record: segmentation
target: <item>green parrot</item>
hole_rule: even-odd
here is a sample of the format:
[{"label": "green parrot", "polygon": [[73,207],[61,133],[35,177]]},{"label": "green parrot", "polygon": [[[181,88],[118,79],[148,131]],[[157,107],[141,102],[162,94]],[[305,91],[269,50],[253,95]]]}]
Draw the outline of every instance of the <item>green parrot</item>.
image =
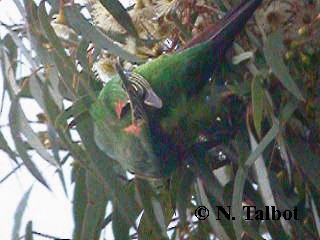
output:
[{"label": "green parrot", "polygon": [[236,35],[241,31],[256,9],[261,4],[262,0],[249,0],[241,3],[218,23],[209,27],[193,39],[185,46],[173,54],[165,54],[157,59],[146,63],[138,67],[131,73],[123,72],[120,63],[116,65],[119,74],[106,83],[95,102],[90,106],[90,113],[94,120],[95,140],[100,149],[113,159],[119,162],[123,168],[141,178],[156,179],[168,176],[184,159],[198,135],[197,130],[211,117],[205,97],[210,76],[218,69],[226,51],[231,45]]}]

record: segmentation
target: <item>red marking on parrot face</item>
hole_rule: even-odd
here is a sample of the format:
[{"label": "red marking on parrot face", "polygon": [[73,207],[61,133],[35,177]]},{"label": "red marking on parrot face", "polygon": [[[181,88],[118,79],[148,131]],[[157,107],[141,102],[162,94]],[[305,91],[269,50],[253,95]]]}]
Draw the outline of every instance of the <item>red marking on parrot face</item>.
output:
[{"label": "red marking on parrot face", "polygon": [[123,129],[126,133],[131,134],[132,134],[138,137],[140,135],[141,127],[138,125],[132,124],[127,127]]},{"label": "red marking on parrot face", "polygon": [[121,119],[124,113],[123,111],[125,107],[128,103],[128,101],[126,100],[119,100],[115,105],[115,111],[118,118],[119,119]]}]

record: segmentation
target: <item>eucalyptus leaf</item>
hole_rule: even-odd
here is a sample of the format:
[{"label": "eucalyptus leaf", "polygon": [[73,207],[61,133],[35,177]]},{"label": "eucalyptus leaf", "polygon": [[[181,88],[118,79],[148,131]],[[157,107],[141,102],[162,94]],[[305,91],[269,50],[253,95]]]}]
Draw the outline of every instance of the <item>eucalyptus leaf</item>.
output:
[{"label": "eucalyptus leaf", "polygon": [[249,51],[248,52],[244,52],[233,57],[232,62],[235,65],[237,65],[242,62],[252,58],[253,56],[253,52]]},{"label": "eucalyptus leaf", "polygon": [[42,1],[39,6],[38,9],[38,16],[40,24],[41,27],[45,34],[46,34],[47,38],[58,55],[67,61],[67,65],[71,65],[72,63],[70,58],[68,58],[60,39],[59,38],[56,34],[53,28],[50,24],[49,20],[49,16],[47,15],[45,5],[45,1]]},{"label": "eucalyptus leaf", "polygon": [[22,54],[28,61],[28,62],[32,67],[33,68],[37,68],[37,67],[40,63],[37,58],[33,58],[30,51],[27,48],[23,42],[23,40],[20,36],[19,38],[19,33],[7,27],[7,29],[15,44],[18,48],[19,50]]},{"label": "eucalyptus leaf", "polygon": [[283,32],[279,30],[280,31],[276,31],[269,35],[265,44],[264,51],[265,56],[268,63],[274,73],[279,79],[285,88],[287,88],[289,92],[293,94],[296,98],[302,101],[306,101],[302,94],[295,82],[291,76],[288,69],[283,60],[283,57],[281,53],[284,51],[283,40]]},{"label": "eucalyptus leaf", "polygon": [[19,154],[19,156],[23,161],[25,165],[31,174],[41,183],[47,188],[50,189],[48,185],[40,172],[37,167],[33,162],[27,152],[27,150],[25,146],[21,137],[20,128],[19,124],[18,123],[19,119],[19,115],[18,113],[20,110],[19,102],[18,101],[18,97],[15,98],[12,103],[9,114],[9,118],[13,120],[10,124],[11,133],[15,144],[16,149]]},{"label": "eucalyptus leaf", "polygon": [[209,213],[208,219],[211,227],[215,233],[216,236],[221,239],[225,239],[226,240],[231,239],[227,233],[222,225],[220,220],[216,220],[218,219],[213,210],[213,206],[211,205],[207,195],[203,186],[200,180],[198,178],[197,183],[197,184],[200,194],[200,198],[203,206],[204,206],[208,209]]},{"label": "eucalyptus leaf", "polygon": [[163,215],[164,209],[162,205],[159,201],[159,195],[155,193],[154,187],[153,189],[148,182],[144,180],[136,179],[136,184],[139,196],[144,207],[144,210],[142,218],[140,222],[138,232],[139,238],[144,239],[148,239],[150,235],[154,238],[158,236],[162,239],[167,239],[165,216]]},{"label": "eucalyptus leaf", "polygon": [[100,182],[98,178],[90,171],[86,171],[86,191],[87,195],[85,213],[84,211],[84,216],[82,224],[81,238],[79,239],[84,239],[99,240],[101,232],[101,226],[104,219],[108,197],[106,193],[105,188]]},{"label": "eucalyptus leaf", "polygon": [[2,135],[2,131],[0,131],[0,150],[2,150],[6,153],[7,153],[10,158],[16,162],[17,162],[17,158],[16,160],[17,155],[10,147],[7,142],[3,134]]},{"label": "eucalyptus leaf", "polygon": [[66,7],[65,10],[66,16],[72,27],[87,40],[95,43],[97,48],[104,49],[108,50],[108,52],[129,61],[138,63],[142,63],[146,61],[139,58],[124,50],[107,37],[100,31],[93,26],[81,15],[79,7],[74,6],[72,7]]},{"label": "eucalyptus leaf", "polygon": [[320,236],[320,224],[319,209],[317,209],[317,207],[315,203],[314,199],[311,195],[310,197],[311,203],[312,214],[313,213],[315,221],[315,226],[317,230],[318,236],[319,238]]},{"label": "eucalyptus leaf", "polygon": [[260,135],[261,137],[261,126],[263,118],[264,102],[266,101],[266,97],[264,91],[264,89],[261,82],[261,78],[259,77],[255,77],[252,82],[251,89],[252,98],[253,112],[253,119],[256,131],[257,131],[259,137]]},{"label": "eucalyptus leaf", "polygon": [[194,175],[189,171],[185,169],[183,169],[175,172],[175,173],[172,177],[171,189],[173,196],[171,197],[175,200],[172,200],[176,203],[176,207],[179,215],[180,221],[181,226],[187,225],[187,208],[190,202],[191,198],[191,187],[194,180]]},{"label": "eucalyptus leaf", "polygon": [[49,42],[51,43],[54,50],[53,50],[57,55],[57,57],[59,57],[63,60],[64,66],[70,70],[72,72],[76,72],[76,67],[71,60],[71,58],[67,55],[65,50],[60,39],[59,38],[56,34],[48,19],[49,19],[49,17],[46,13],[45,5],[45,1],[42,1],[39,6],[38,11],[39,20],[42,28],[46,35]]},{"label": "eucalyptus leaf", "polygon": [[22,220],[23,215],[27,206],[28,201],[32,188],[31,186],[24,194],[21,199],[18,205],[14,215],[14,224],[12,234],[12,240],[19,240],[20,238],[19,233],[20,235],[20,231]]},{"label": "eucalyptus leaf", "polygon": [[79,99],[70,107],[57,116],[55,123],[56,128],[57,127],[60,127],[64,125],[67,121],[69,119],[72,117],[76,118],[76,117],[89,111],[90,106],[94,100],[92,96],[87,95]]},{"label": "eucalyptus leaf", "polygon": [[[260,155],[255,162],[253,166],[255,172],[257,184],[259,185],[259,191],[260,193],[265,206],[275,206],[277,210],[279,207],[276,203],[275,197],[271,188],[268,173],[263,156],[261,155]],[[292,227],[289,222],[284,220],[285,219],[280,219],[281,225],[282,223],[283,228],[288,235],[290,235],[290,230],[291,232]],[[253,150],[257,148],[257,142],[252,133],[252,132],[249,131],[249,135],[250,139],[251,147]]]},{"label": "eucalyptus leaf", "polygon": [[[7,83],[10,98],[12,102],[9,113],[10,125],[9,123],[11,132],[15,145],[17,151],[22,160],[24,161],[25,165],[33,176],[45,186],[49,188],[46,182],[39,171],[36,166],[32,161],[30,157],[27,152],[27,149],[22,139],[21,132],[24,129],[25,133],[34,146],[44,158],[48,158],[46,159],[53,164],[56,164],[54,160],[51,157],[46,151],[41,143],[29,125],[29,124],[22,111],[19,101],[20,95],[18,94],[19,88],[15,81],[14,76],[10,69],[7,55],[3,52],[4,59],[5,79]],[[23,128],[26,127],[26,129]]]},{"label": "eucalyptus leaf", "polygon": [[257,159],[263,152],[268,145],[274,140],[277,135],[279,131],[279,125],[275,123],[272,127],[249,156],[244,165],[239,167],[236,174],[233,194],[232,201],[232,216],[236,217],[233,223],[237,239],[241,239],[241,237],[243,230],[241,219],[242,211],[242,205],[243,193],[245,184],[250,166],[255,163]]},{"label": "eucalyptus leaf", "polygon": [[81,239],[81,236],[82,232],[85,213],[86,209],[87,201],[86,180],[86,172],[84,168],[83,168],[78,164],[74,164],[73,168],[72,169],[72,179],[75,184],[73,198],[73,217],[75,225],[74,227],[73,234],[73,239]]},{"label": "eucalyptus leaf", "polygon": [[115,0],[99,0],[99,1],[110,13],[117,21],[123,28],[127,30],[129,34],[136,38],[139,38],[138,33],[136,29],[130,16],[127,11],[120,2],[121,1]]},{"label": "eucalyptus leaf", "polygon": [[312,183],[315,188],[319,191],[320,189],[320,171],[319,156],[318,156],[312,152],[310,148],[309,143],[297,136],[291,136],[287,138],[287,141],[291,155],[291,156],[299,167],[304,173],[304,175],[309,182]]},{"label": "eucalyptus leaf", "polygon": [[[108,199],[112,199],[113,202],[119,206],[126,206],[120,209],[122,215],[128,225],[133,226],[135,225],[135,221],[138,213],[137,203],[132,199],[135,199],[131,192],[125,191],[124,184],[121,180],[119,176],[119,171],[116,170],[118,166],[115,161],[106,155],[99,149],[94,140],[94,131],[92,123],[92,119],[89,114],[84,114],[81,121],[78,122],[77,127],[78,132],[81,138],[84,145],[85,153],[87,157],[85,163],[87,168],[93,173],[91,178],[95,177],[98,181],[96,184],[93,180],[93,185],[89,184],[86,188],[97,188],[101,193],[103,187],[104,194],[106,194]],[[83,159],[84,157],[80,158]]]},{"label": "eucalyptus leaf", "polygon": [[112,219],[112,225],[113,233],[115,237],[115,239],[130,239],[129,233],[130,227],[126,222],[120,210],[118,209],[122,207],[123,206],[115,206],[116,203],[113,204]]},{"label": "eucalyptus leaf", "polygon": [[38,136],[33,130],[29,124],[27,119],[23,111],[20,106],[21,105],[17,105],[16,112],[14,116],[15,118],[16,124],[19,129],[20,132],[27,138],[28,142],[29,145],[37,151],[37,153],[54,166],[58,166],[58,162],[51,156],[47,150],[43,145]]},{"label": "eucalyptus leaf", "polygon": [[25,240],[33,240],[33,232],[32,221],[29,221],[27,224],[25,232]]}]

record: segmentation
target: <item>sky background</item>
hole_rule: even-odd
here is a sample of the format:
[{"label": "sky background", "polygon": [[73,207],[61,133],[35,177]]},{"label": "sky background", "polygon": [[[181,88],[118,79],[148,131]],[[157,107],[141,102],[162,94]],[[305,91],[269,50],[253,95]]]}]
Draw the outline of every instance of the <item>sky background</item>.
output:
[{"label": "sky background", "polygon": [[[16,209],[23,195],[31,186],[32,189],[24,215],[20,233],[23,234],[26,225],[28,221],[33,221],[33,230],[60,238],[71,238],[73,229],[72,202],[73,187],[70,182],[71,164],[70,160],[63,167],[66,182],[68,195],[65,194],[58,176],[54,168],[41,159],[38,155],[33,154],[33,160],[37,165],[52,190],[50,191],[37,182],[33,176],[23,166],[0,185],[0,240],[9,240],[11,237]],[[16,8],[12,0],[0,0],[0,21],[9,24],[22,22],[24,20]],[[17,166],[4,152],[0,151],[0,181]],[[30,120],[36,120],[36,114],[42,112],[38,105],[31,101],[22,102],[28,106],[28,111],[25,113]],[[8,113],[10,104],[7,97],[4,103],[4,108],[0,118],[0,125],[5,126],[8,122]],[[112,239],[111,230],[109,226],[103,235],[109,240]],[[10,136],[10,131],[8,127],[0,127],[5,136]],[[2,74],[0,74],[0,94],[3,90],[3,83]],[[0,25],[0,36],[3,37],[6,33]],[[33,236],[35,240],[46,239],[46,238]],[[20,69],[22,76],[27,69]],[[9,145],[14,146],[10,140]],[[121,1],[126,4],[127,0]]]}]

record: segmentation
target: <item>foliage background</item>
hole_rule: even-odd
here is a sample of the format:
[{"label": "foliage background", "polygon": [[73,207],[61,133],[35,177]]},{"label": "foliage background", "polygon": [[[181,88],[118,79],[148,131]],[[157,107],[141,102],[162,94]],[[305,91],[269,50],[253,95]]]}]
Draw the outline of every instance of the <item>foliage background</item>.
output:
[{"label": "foliage background", "polygon": [[[102,81],[116,74],[112,67],[116,56],[120,56],[127,61],[128,70],[135,66],[129,63],[141,64],[149,58],[156,58],[165,51],[172,52],[202,30],[209,23],[213,22],[238,1],[138,1],[136,5],[125,10],[116,0],[100,1],[109,12],[95,1],[87,1],[86,7],[90,12],[92,19],[87,18],[82,7],[70,1],[16,1],[15,3],[25,19],[25,23],[16,25],[1,24],[9,31],[1,40],[1,65],[4,82],[2,96],[6,95],[10,97],[9,127],[14,145],[8,143],[2,125],[0,133],[0,149],[10,157],[14,166],[24,167],[49,190],[50,182],[49,174],[38,170],[42,160],[49,163],[55,168],[66,193],[70,183],[63,174],[65,165],[73,163],[72,181],[74,185],[73,216],[75,223],[73,239],[98,239],[103,228],[112,224],[113,234],[118,239],[135,238],[166,238],[168,230],[172,239],[198,239],[199,235],[208,238],[233,239],[237,238],[260,239],[265,235],[277,239],[316,239],[320,237],[319,204],[320,169],[319,150],[319,92],[319,1],[265,1],[256,14],[255,22],[249,23],[244,34],[237,39],[228,57],[228,62],[219,75],[213,77],[213,82],[222,81],[226,84],[212,84],[215,110],[220,123],[214,122],[207,134],[215,134],[220,125],[232,133],[225,143],[211,150],[204,159],[204,163],[210,174],[195,173],[184,167],[173,173],[169,190],[165,189],[156,190],[146,182],[124,173],[119,175],[119,167],[100,151],[93,140],[92,125],[85,116],[76,126],[56,125],[56,119],[71,104],[82,108],[80,99],[84,96],[97,93],[103,86]],[[220,203],[232,206],[234,216],[240,216],[241,204],[276,205],[280,209],[291,209],[297,205],[301,213],[300,221],[244,222],[239,218],[232,222],[215,220],[214,206]],[[21,234],[21,219],[31,190],[22,197],[17,209],[12,239],[18,239]],[[36,102],[43,111],[35,122],[26,117],[25,112],[29,106],[21,103],[26,99]],[[208,206],[211,214],[207,221],[197,221],[192,215],[197,205]],[[35,234],[31,220],[26,227],[23,238],[32,239]],[[20,76],[19,72],[28,63],[30,75]],[[112,202],[112,211],[105,214],[107,202]]]}]

